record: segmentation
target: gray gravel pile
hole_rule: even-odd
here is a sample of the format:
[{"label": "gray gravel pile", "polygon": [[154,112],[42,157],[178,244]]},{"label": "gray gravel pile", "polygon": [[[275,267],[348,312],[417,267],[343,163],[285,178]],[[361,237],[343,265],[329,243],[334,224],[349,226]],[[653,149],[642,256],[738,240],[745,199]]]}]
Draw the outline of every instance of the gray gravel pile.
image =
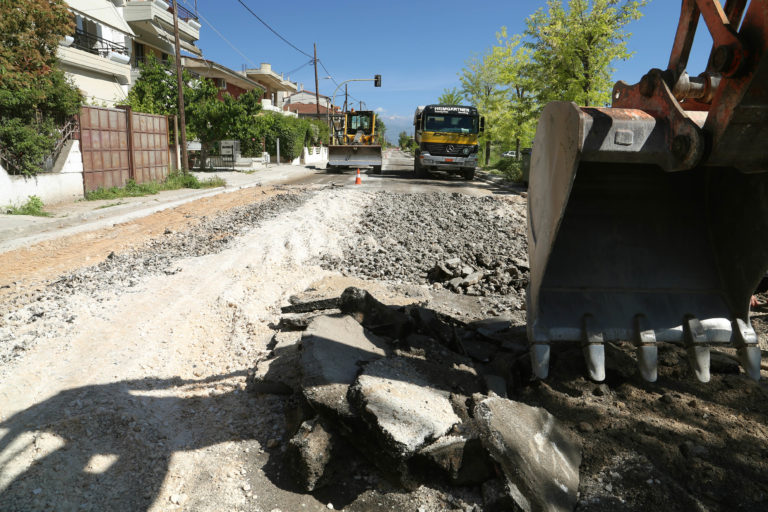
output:
[{"label": "gray gravel pile", "polygon": [[459,194],[399,194],[380,192],[359,220],[351,220],[356,226],[355,236],[351,238],[343,258],[325,257],[324,266],[347,274],[394,281],[424,284],[432,283],[457,293],[488,297],[505,309],[523,308],[525,290],[528,280],[525,203],[498,199],[489,196],[471,197]]},{"label": "gray gravel pile", "polygon": [[99,264],[83,268],[64,276],[34,293],[17,297],[10,303],[4,305],[5,312],[0,318],[0,362],[4,363],[13,359],[31,347],[33,343],[53,335],[57,330],[53,325],[60,326],[75,322],[76,318],[70,299],[75,294],[83,295],[101,302],[105,296],[135,286],[148,275],[173,274],[179,271],[174,262],[185,257],[203,256],[223,250],[236,238],[262,222],[298,208],[308,198],[309,194],[280,194],[266,200],[232,209],[222,214],[203,217],[197,225],[185,232],[174,232],[167,230],[164,236],[152,240],[140,248],[120,254],[111,254]]}]

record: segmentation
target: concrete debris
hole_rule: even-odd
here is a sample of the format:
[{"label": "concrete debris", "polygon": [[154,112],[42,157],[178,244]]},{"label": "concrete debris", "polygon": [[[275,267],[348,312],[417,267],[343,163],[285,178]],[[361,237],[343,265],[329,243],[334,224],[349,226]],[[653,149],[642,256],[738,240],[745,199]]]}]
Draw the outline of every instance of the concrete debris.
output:
[{"label": "concrete debris", "polygon": [[[486,510],[565,510],[574,505],[579,479],[580,450],[548,412],[506,399],[507,393],[531,374],[517,361],[529,360],[520,353],[507,319],[499,318],[467,324],[419,305],[390,308],[364,290],[349,287],[339,298],[301,302],[294,299],[286,311],[290,319],[300,315],[309,318],[305,332],[276,333],[267,359],[256,362],[249,389],[261,393],[291,394],[285,417],[288,442],[282,447],[296,482],[306,493],[333,483],[332,473],[346,462],[343,450],[355,450],[367,458],[388,480],[413,492],[425,484],[482,485]],[[460,258],[450,258],[441,267],[441,271],[467,271]],[[330,306],[338,306],[340,314],[327,314]],[[277,438],[266,445],[275,449],[281,445]],[[499,466],[506,479],[499,482]]]},{"label": "concrete debris", "polygon": [[286,460],[294,475],[295,480],[304,491],[310,492],[319,487],[330,460],[334,442],[334,438],[330,431],[324,426],[318,417],[302,423],[298,431],[288,443],[285,454]]},{"label": "concrete debris", "polygon": [[350,390],[350,398],[369,424],[382,445],[386,446],[399,457],[408,458],[430,441],[437,439],[447,433],[460,420],[453,410],[446,391],[436,389],[435,383],[430,381],[419,366],[417,361],[400,357],[395,357],[377,361],[367,366]]},{"label": "concrete debris", "polygon": [[[431,283],[455,293],[482,296],[498,311],[523,308],[528,273],[527,251],[523,204],[501,202],[491,197],[446,196],[442,194],[397,194],[379,191],[369,210],[361,216],[342,256],[324,256],[325,267],[345,274],[421,284]],[[372,238],[376,243],[368,243]]]},{"label": "concrete debris", "polygon": [[271,357],[257,363],[256,368],[249,373],[248,388],[251,392],[270,394],[291,394],[298,390],[301,377],[299,359],[299,338],[294,336],[293,340],[289,339],[279,341],[271,353]]},{"label": "concrete debris", "polygon": [[502,469],[507,479],[512,497],[520,508],[527,511],[572,511],[576,503],[579,481],[580,449],[568,430],[561,426],[555,418],[545,410],[497,397],[491,397],[480,402],[475,409],[475,416],[479,424],[483,444]]},{"label": "concrete debris", "polygon": [[356,378],[362,364],[384,357],[386,345],[384,340],[367,331],[350,316],[319,316],[314,318],[302,337],[300,362],[302,379],[301,380],[302,392],[310,404],[332,414],[343,416],[351,416],[347,399],[347,390]]}]

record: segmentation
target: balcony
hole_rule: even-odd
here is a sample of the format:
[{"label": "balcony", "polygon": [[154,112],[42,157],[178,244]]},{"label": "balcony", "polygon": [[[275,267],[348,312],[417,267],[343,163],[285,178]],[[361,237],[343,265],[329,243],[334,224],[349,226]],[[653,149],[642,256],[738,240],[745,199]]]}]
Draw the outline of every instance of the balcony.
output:
[{"label": "balcony", "polygon": [[126,84],[130,81],[130,52],[125,46],[102,38],[78,29],[73,36],[64,39],[60,45],[57,54],[62,64],[66,67],[74,67],[94,73],[116,77],[119,83]]},{"label": "balcony", "polygon": [[101,56],[122,64],[127,64],[130,59],[130,54],[127,47],[102,38],[93,34],[90,34],[79,29],[76,29],[73,41],[71,47],[79,49],[95,55]]},{"label": "balcony", "polygon": [[[129,0],[124,7],[123,16],[134,31],[138,30],[137,36],[153,35],[159,39],[168,39],[173,40],[173,9],[165,2],[158,0]],[[199,39],[200,24],[193,13],[184,8],[179,6],[178,11],[180,37],[182,41],[182,48],[193,53],[201,52],[192,44]],[[195,50],[190,50],[187,46],[191,46]]]}]

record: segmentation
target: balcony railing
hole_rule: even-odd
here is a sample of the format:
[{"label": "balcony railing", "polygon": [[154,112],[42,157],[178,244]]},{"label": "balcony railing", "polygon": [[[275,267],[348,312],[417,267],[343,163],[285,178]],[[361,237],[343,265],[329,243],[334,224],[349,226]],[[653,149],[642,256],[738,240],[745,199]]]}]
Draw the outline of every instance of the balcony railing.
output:
[{"label": "balcony railing", "polygon": [[128,56],[129,52],[127,47],[102,38],[93,34],[90,34],[80,29],[76,29],[73,42],[71,46],[87,52],[105,57],[111,52],[113,52]]},{"label": "balcony railing", "polygon": [[[183,7],[177,4],[178,10],[178,18],[183,21],[188,22],[186,21],[193,20],[198,21],[198,16],[194,13]],[[172,5],[168,8],[168,12],[173,13],[173,7]]]}]

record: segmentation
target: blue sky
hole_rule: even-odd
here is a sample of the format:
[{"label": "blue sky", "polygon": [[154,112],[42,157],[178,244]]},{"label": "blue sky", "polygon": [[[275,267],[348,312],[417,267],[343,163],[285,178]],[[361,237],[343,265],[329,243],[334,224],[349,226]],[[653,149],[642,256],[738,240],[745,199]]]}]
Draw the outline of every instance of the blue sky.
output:
[{"label": "blue sky", "polygon": [[[357,101],[362,100],[366,109],[378,109],[387,125],[390,141],[402,130],[410,132],[411,117],[416,106],[435,102],[444,89],[459,86],[457,74],[472,55],[481,53],[495,43],[495,33],[504,25],[510,34],[524,32],[526,18],[537,9],[546,5],[546,0],[409,1],[360,2],[342,1],[311,2],[299,0],[287,3],[242,0],[274,29],[301,50],[312,55],[313,43],[317,43],[318,57],[338,83],[353,78],[371,78],[377,73],[383,76],[382,88],[374,88],[372,82],[354,82],[349,85],[350,95]],[[201,37],[198,43],[205,57],[237,70],[268,61],[276,72],[289,73],[292,81],[303,83],[306,89],[314,91],[314,71],[309,58],[279,39],[235,0],[197,0],[197,7],[201,17]],[[634,83],[652,67],[666,68],[680,12],[680,0],[653,0],[643,9],[644,17],[630,24],[627,30],[633,34],[627,46],[636,54],[629,61],[616,63],[614,79]],[[696,75],[704,69],[712,42],[702,20],[689,63],[689,73]],[[320,93],[331,96],[337,84],[321,77],[329,74],[319,67]],[[180,4],[193,10],[194,0],[178,0]]]}]

